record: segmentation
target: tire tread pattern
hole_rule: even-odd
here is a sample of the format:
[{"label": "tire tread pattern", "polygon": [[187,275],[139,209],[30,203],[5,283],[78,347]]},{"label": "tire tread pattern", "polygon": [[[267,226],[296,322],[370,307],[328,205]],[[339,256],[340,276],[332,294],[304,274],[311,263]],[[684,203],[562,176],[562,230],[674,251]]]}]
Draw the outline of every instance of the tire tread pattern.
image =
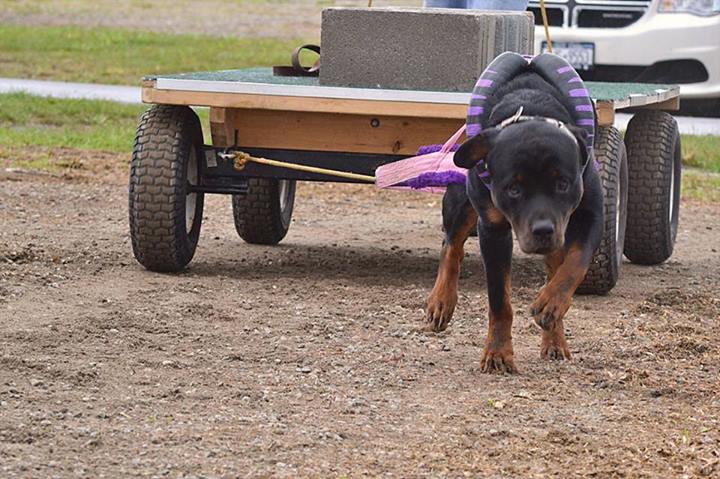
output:
[{"label": "tire tread pattern", "polygon": [[[199,227],[193,229],[189,236],[186,228],[185,205],[185,163],[192,147],[202,146],[202,133],[198,117],[188,106],[154,105],[141,116],[135,137],[130,168],[129,193],[129,221],[133,252],[138,262],[150,270],[160,272],[175,272],[184,268],[191,260],[195,251],[199,234]],[[196,222],[202,218],[203,195],[197,194]]]},{"label": "tire tread pattern", "polygon": [[[592,294],[603,295],[608,293],[615,285],[618,279],[621,260],[617,253],[616,232],[617,226],[617,196],[621,193],[620,189],[623,163],[627,158],[621,134],[616,128],[612,127],[598,128],[594,151],[596,159],[600,167],[600,176],[604,195],[603,202],[604,226],[603,237],[599,246],[592,258],[586,277],[576,291],[580,294]],[[626,206],[622,203],[620,207]]]},{"label": "tire tread pattern", "polygon": [[[637,113],[629,123],[625,138],[629,161],[628,223],[624,253],[634,263],[650,265],[661,263],[670,257],[673,251],[678,224],[670,219],[670,181],[673,169],[680,166],[674,162],[681,161],[676,156],[680,141],[677,123],[671,115],[661,111],[652,110]],[[675,188],[680,188],[680,174],[675,177]]]},{"label": "tire tread pattern", "polygon": [[248,192],[244,194],[233,195],[232,202],[234,222],[238,235],[245,241],[251,244],[274,245],[279,243],[286,235],[288,231],[292,212],[296,183],[292,180],[288,186],[290,190],[288,199],[284,212],[281,208],[279,180],[270,178],[249,178],[248,183]]}]

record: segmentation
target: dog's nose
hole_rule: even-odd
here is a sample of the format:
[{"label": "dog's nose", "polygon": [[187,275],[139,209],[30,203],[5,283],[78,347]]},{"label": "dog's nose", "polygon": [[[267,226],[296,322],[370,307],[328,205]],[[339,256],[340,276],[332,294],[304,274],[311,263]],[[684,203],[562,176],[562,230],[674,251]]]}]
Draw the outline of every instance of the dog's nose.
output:
[{"label": "dog's nose", "polygon": [[533,223],[531,228],[533,235],[540,237],[546,237],[552,235],[554,232],[554,226],[551,220],[541,219],[543,220],[537,220]]}]

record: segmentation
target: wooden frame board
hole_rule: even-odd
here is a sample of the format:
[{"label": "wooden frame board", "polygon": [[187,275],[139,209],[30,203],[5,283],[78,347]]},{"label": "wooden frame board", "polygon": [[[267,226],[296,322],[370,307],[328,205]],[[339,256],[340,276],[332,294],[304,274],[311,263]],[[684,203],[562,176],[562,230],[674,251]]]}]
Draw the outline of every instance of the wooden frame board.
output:
[{"label": "wooden frame board", "polygon": [[[395,119],[387,121],[405,121],[411,119],[464,121],[470,93],[462,93],[375,89],[345,88],[303,84],[280,84],[170,77],[166,78],[161,77],[143,82],[142,97],[144,102],[149,103],[203,106],[228,109],[236,108],[256,115],[261,111],[289,112],[313,114],[313,119],[326,118],[316,114],[336,115],[335,120],[341,115],[356,116],[380,116]],[[679,86],[666,86],[632,85],[628,84],[622,94],[603,91],[604,97],[595,101],[599,125],[613,125],[616,110],[643,108],[674,110],[679,108]],[[596,87],[606,87],[614,85],[597,83]],[[634,87],[642,93],[633,93]],[[610,90],[613,88],[599,88],[603,90]],[[245,122],[244,127],[250,126]]]},{"label": "wooden frame board", "polygon": [[222,108],[212,107],[210,111],[211,130],[214,146],[231,147],[236,141],[245,148],[269,148],[293,150],[346,152],[413,156],[420,145],[442,143],[463,125],[465,119],[421,118],[409,116],[349,114],[268,110],[249,108]]},{"label": "wooden frame board", "polygon": [[214,92],[187,90],[162,90],[153,85],[143,84],[142,99],[145,103],[184,105],[247,109],[359,115],[385,115],[424,118],[461,119],[466,116],[467,102],[434,103],[393,100],[350,98],[327,98],[315,96],[295,96],[232,92]]}]

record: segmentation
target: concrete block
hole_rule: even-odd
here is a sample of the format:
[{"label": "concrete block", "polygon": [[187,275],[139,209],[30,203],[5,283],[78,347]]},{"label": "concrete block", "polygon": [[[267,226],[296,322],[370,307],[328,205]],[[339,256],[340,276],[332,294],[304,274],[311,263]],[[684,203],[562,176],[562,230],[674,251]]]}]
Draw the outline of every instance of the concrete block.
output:
[{"label": "concrete block", "polygon": [[452,9],[390,8],[327,8],[322,13],[320,85],[336,86],[408,89],[443,91],[471,91],[481,72],[500,53],[511,51],[532,55],[534,44],[534,18],[532,12],[488,11]]}]

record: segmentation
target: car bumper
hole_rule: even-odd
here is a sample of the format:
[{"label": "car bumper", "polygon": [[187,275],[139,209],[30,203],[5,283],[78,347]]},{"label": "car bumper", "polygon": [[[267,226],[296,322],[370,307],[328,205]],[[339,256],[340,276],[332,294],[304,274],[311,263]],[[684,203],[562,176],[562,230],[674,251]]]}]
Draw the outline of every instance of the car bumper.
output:
[{"label": "car bumper", "polygon": [[[708,73],[708,79],[702,82],[681,84],[681,96],[688,99],[701,98],[720,98],[720,15],[709,17],[700,17],[688,14],[661,14],[656,12],[657,6],[654,2],[647,13],[637,22],[625,28],[599,29],[550,27],[550,36],[553,41],[562,42],[591,42],[595,44],[595,65],[649,66],[658,62],[677,60],[696,60],[703,64]],[[535,36],[535,52],[541,52],[541,43],[545,40],[543,27],[538,27]]]}]

